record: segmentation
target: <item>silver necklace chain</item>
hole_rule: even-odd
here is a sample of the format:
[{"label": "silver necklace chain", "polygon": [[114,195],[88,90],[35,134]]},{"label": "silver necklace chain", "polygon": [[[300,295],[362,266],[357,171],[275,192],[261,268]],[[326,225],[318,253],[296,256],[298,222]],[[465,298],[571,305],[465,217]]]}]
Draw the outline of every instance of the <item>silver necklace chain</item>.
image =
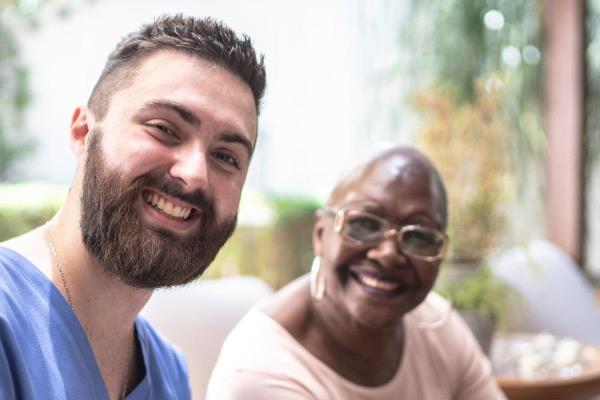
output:
[{"label": "silver necklace chain", "polygon": [[66,294],[67,300],[73,312],[75,313],[75,309],[73,303],[69,287],[66,280],[62,267],[60,260],[57,255],[55,247],[50,233],[48,229],[46,231],[47,236],[47,240],[53,257],[53,260],[56,265]]},{"label": "silver necklace chain", "polygon": [[[52,237],[48,228],[46,228],[46,234],[48,243],[52,254],[53,260],[57,268],[66,294],[67,300],[74,314],[76,314],[70,291],[60,260],[58,256],[53,242]],[[125,399],[128,385],[128,374],[126,371],[127,375],[121,398],[124,400]]]}]

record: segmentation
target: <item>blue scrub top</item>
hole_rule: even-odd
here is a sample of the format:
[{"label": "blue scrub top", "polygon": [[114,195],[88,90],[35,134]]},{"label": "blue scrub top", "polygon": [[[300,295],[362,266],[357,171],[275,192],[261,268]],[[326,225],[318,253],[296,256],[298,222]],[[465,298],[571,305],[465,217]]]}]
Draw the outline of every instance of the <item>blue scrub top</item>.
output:
[{"label": "blue scrub top", "polygon": [[[9,249],[0,247],[0,400],[67,399],[93,399],[108,400],[109,396],[88,340],[77,317],[56,287],[40,270],[19,254]],[[154,330],[146,320],[138,316],[135,322],[137,337],[144,361],[144,378],[126,398],[130,400],[153,399],[191,399],[187,368],[181,354]]]}]

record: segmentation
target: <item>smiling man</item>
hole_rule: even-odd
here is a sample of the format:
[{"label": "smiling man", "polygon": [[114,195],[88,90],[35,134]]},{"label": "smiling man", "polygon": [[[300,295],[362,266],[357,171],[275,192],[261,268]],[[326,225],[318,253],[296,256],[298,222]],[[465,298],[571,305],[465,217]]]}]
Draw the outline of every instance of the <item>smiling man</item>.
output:
[{"label": "smiling man", "polygon": [[265,87],[265,71],[262,58],[257,56],[248,37],[238,36],[221,22],[180,16],[164,16],[126,37],[111,54],[86,106],[77,107],[71,120],[70,141],[79,166],[64,206],[48,224],[0,245],[0,399],[190,399],[186,367],[179,353],[163,340],[138,313],[156,288],[184,284],[196,278],[206,269],[235,228],[238,205],[256,140],[259,106]]}]

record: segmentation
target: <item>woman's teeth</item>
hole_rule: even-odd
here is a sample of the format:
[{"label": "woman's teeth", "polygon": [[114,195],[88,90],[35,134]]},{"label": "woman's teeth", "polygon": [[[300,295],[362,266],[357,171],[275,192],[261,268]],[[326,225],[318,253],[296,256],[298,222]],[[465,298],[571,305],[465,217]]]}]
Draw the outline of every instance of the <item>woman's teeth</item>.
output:
[{"label": "woman's teeth", "polygon": [[177,206],[175,205],[165,198],[155,193],[151,192],[146,192],[144,196],[146,202],[162,212],[172,217],[184,220],[188,218],[192,210],[192,208]]},{"label": "woman's teeth", "polygon": [[358,277],[359,282],[366,286],[380,290],[393,291],[399,288],[401,284],[397,283],[378,279],[370,275],[364,274],[357,274],[357,279]]}]

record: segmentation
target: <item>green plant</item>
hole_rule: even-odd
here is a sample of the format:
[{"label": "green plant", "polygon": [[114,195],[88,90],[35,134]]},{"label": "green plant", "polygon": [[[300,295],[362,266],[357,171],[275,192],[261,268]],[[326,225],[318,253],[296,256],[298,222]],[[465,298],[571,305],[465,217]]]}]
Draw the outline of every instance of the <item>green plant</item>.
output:
[{"label": "green plant", "polygon": [[[437,86],[419,93],[415,98],[415,105],[425,118],[417,139],[421,148],[432,158],[444,180],[448,193],[448,234],[450,239],[449,252],[436,288],[459,310],[476,310],[482,315],[477,318],[471,316],[469,322],[484,349],[488,346],[494,323],[503,324],[512,292],[509,286],[495,277],[484,261],[506,230],[506,211],[511,199],[513,177],[508,149],[512,133],[501,112],[503,87],[500,77],[494,75],[476,82],[472,102],[462,102],[455,94],[451,85]],[[481,321],[487,317],[490,321],[489,331],[483,334],[480,329]]]},{"label": "green plant", "polygon": [[475,96],[472,103],[461,103],[456,96],[452,86],[438,86],[420,92],[414,100],[417,110],[425,117],[417,138],[418,144],[431,158],[443,177],[448,193],[448,234],[450,238],[448,259],[455,263],[479,262],[487,256],[505,229],[505,212],[510,200],[512,177],[508,153],[508,146],[512,133],[504,120],[500,111],[502,96],[502,82],[498,77],[492,76],[476,83]]},{"label": "green plant", "polygon": [[[544,50],[543,39],[544,1],[466,0],[450,0],[431,2],[416,0],[401,2],[387,0],[379,4],[371,17],[365,16],[365,36],[381,49],[372,60],[367,60],[373,70],[369,84],[370,106],[367,119],[368,131],[375,136],[384,131],[387,140],[405,140],[413,125],[412,115],[403,108],[407,96],[424,87],[441,92],[450,92],[456,109],[476,103],[478,94],[477,83],[496,76],[501,83],[503,95],[496,112],[502,117],[510,139],[505,149],[514,177],[514,199],[509,205],[518,217],[510,220],[504,238],[519,243],[527,242],[532,236],[539,236],[544,220],[545,189],[544,185],[546,136],[543,127],[543,98],[542,94]],[[600,114],[596,112],[587,112],[591,116]],[[422,115],[428,117],[426,110]]]},{"label": "green plant", "polygon": [[519,296],[517,291],[505,282],[498,279],[493,275],[488,265],[484,263],[479,266],[475,271],[462,279],[456,280],[451,277],[447,274],[447,270],[443,270],[434,290],[450,300],[456,309],[475,310],[489,316],[501,327],[505,326],[507,317],[507,312],[511,305],[518,301]]},{"label": "green plant", "polygon": [[240,224],[233,236],[226,244],[204,276],[214,278],[232,275],[254,275],[259,277],[275,289],[280,288],[295,278],[304,274],[308,271],[313,256],[312,245],[312,229],[314,224],[315,212],[321,204],[313,199],[304,197],[272,195],[264,195],[259,199],[255,198],[253,205],[248,204],[243,195],[241,209],[247,209],[250,205],[255,209],[269,209],[272,217],[269,221],[256,225],[246,225]]},{"label": "green plant", "polygon": [[30,93],[28,81],[28,72],[25,66],[21,63],[16,39],[7,25],[0,23],[0,181],[7,180],[11,168],[18,159],[32,150],[33,146],[32,142],[23,135],[23,118],[25,110],[30,101]]},{"label": "green plant", "polygon": [[0,242],[26,232],[42,224],[51,218],[61,206],[66,196],[67,188],[63,186],[38,183],[25,183],[21,184],[0,184]]}]

